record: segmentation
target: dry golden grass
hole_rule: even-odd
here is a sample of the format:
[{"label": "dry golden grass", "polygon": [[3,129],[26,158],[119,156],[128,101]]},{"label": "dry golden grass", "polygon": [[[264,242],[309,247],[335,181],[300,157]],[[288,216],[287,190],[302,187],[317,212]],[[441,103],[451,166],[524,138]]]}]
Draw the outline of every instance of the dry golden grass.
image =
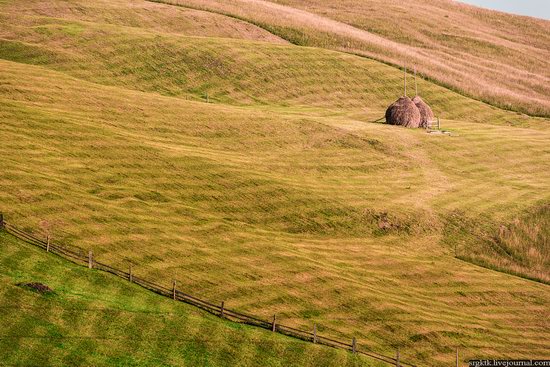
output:
[{"label": "dry golden grass", "polygon": [[295,43],[330,48],[364,55],[397,65],[416,64],[419,71],[445,85],[498,106],[531,114],[548,116],[550,112],[550,75],[548,61],[550,54],[550,21],[510,15],[444,0],[414,1],[410,2],[377,0],[361,1],[349,0],[332,3],[320,0],[281,0],[274,2],[259,0],[170,0],[165,2],[200,8],[231,15],[251,21]]},{"label": "dry golden grass", "polygon": [[[547,269],[542,240],[532,251],[519,237],[532,238],[538,223],[544,223],[547,213],[527,215],[550,198],[549,119],[530,117],[498,109],[421,80],[422,95],[454,136],[441,136],[370,122],[383,115],[386,105],[400,94],[401,71],[365,58],[323,49],[228,38],[185,36],[186,31],[163,29],[153,24],[131,24],[148,7],[151,19],[163,19],[167,6],[138,1],[118,2],[98,9],[84,1],[55,1],[56,17],[43,15],[14,1],[1,3],[0,80],[0,208],[14,224],[42,235],[49,230],[55,240],[93,249],[100,261],[123,268],[134,261],[136,273],[169,284],[175,276],[185,291],[269,318],[276,312],[285,323],[310,328],[315,321],[322,332],[345,338],[358,337],[360,346],[391,354],[399,344],[405,358],[423,365],[443,366],[452,363],[457,344],[464,359],[479,357],[545,357],[549,341],[548,286],[467,263],[454,257],[454,248],[480,262],[489,252],[478,239],[497,235],[500,225],[510,226],[516,217],[527,219],[513,231],[527,234],[501,238],[519,253],[507,269],[519,265],[523,276],[541,278],[532,272]],[[203,103],[207,91],[213,103]]]},{"label": "dry golden grass", "polygon": [[176,34],[191,36],[236,38],[284,44],[286,41],[261,28],[246,22],[216,14],[144,1],[129,4],[126,0],[100,0],[91,2],[52,0],[54,1],[27,0],[23,2],[10,2],[9,10],[2,15],[6,21],[15,21],[11,16],[30,16],[54,19],[76,20],[82,22],[93,22],[99,25],[113,25]]},{"label": "dry golden grass", "polygon": [[[89,83],[40,67],[2,61],[2,110],[0,203],[12,222],[36,232],[48,222],[55,240],[93,249],[98,259],[121,268],[134,261],[136,273],[168,283],[176,276],[182,288],[217,302],[225,300],[229,306],[268,317],[276,312],[285,323],[307,328],[318,322],[323,332],[347,339],[357,335],[361,346],[390,354],[400,344],[405,358],[440,366],[452,362],[454,346],[460,345],[465,359],[481,355],[499,357],[543,356],[547,328],[538,315],[547,313],[548,292],[546,286],[477,267],[452,258],[452,250],[440,244],[441,215],[458,208],[496,220],[548,198],[548,175],[532,173],[548,164],[544,152],[549,133],[540,130],[445,121],[460,137],[434,137],[421,132],[362,122],[339,115],[316,117],[303,110],[285,111],[206,104]],[[384,211],[395,228],[388,232],[378,231],[377,216]],[[513,151],[522,150],[525,154],[519,158]]]},{"label": "dry golden grass", "polygon": [[517,275],[521,275],[550,284],[550,247],[549,238],[550,218],[549,205],[546,203],[531,209],[507,223],[502,223],[497,227],[486,229],[481,225],[463,220],[459,223],[453,223],[453,225],[459,224],[460,230],[467,231],[470,236],[473,232],[475,237],[463,236],[458,236],[463,242],[458,253],[461,258],[487,267]]},{"label": "dry golden grass", "polygon": [[[402,74],[396,69],[380,63],[341,53],[319,50],[313,53],[307,48],[206,37],[185,37],[178,33],[160,31],[146,23],[143,28],[125,26],[137,20],[143,9],[135,4],[126,10],[119,5],[102,7],[107,15],[121,13],[116,22],[105,23],[106,16],[92,4],[75,2],[53,1],[48,3],[55,12],[56,18],[36,14],[36,8],[21,8],[19,3],[10,4],[0,21],[3,26],[0,42],[0,57],[9,60],[45,66],[85,80],[196,100],[204,100],[207,93],[211,101],[242,105],[277,105],[283,107],[323,107],[353,114],[354,118],[371,121],[383,115],[386,107],[402,92]],[[460,95],[424,80],[419,80],[421,95],[433,105],[435,113],[441,118],[465,119],[482,123],[545,126],[545,120],[506,112]],[[162,19],[167,8],[181,9],[174,6],[148,3],[150,19]],[[85,15],[86,22],[75,20],[74,7]],[[194,23],[191,29],[204,27]],[[215,27],[210,32],[218,32]]]}]

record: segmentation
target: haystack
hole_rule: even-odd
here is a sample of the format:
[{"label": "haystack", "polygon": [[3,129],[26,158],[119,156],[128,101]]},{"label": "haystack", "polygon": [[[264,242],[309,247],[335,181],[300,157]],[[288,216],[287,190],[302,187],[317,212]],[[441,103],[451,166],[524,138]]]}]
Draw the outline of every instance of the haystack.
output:
[{"label": "haystack", "polygon": [[389,106],[387,110],[385,115],[387,123],[394,125],[400,125],[406,127],[412,128],[416,128],[420,126],[421,117],[420,112],[413,101],[409,97],[403,96],[395,102]]},{"label": "haystack", "polygon": [[423,128],[427,128],[431,120],[433,120],[434,116],[433,112],[429,106],[423,101],[421,97],[417,95],[412,100],[412,101],[416,106],[418,109],[420,113],[421,118],[420,119],[420,123],[419,127]]}]

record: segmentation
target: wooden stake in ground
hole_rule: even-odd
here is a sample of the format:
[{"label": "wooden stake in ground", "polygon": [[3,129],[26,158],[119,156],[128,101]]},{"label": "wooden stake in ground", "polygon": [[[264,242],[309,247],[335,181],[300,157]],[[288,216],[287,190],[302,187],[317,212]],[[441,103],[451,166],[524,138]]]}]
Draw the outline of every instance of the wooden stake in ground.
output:
[{"label": "wooden stake in ground", "polygon": [[223,319],[224,315],[224,309],[225,311],[224,305],[224,301],[222,301],[221,304],[221,309],[220,307],[221,312],[220,313],[220,317],[222,317]]},{"label": "wooden stake in ground", "polygon": [[317,343],[317,329],[316,324],[314,324],[313,333],[313,343]]},{"label": "wooden stake in ground", "polygon": [[276,315],[273,316],[272,328],[272,332],[275,332],[276,330]]},{"label": "wooden stake in ground", "polygon": [[352,353],[354,353],[354,355],[357,351],[356,343],[357,343],[356,339],[357,338],[353,337],[352,342]]},{"label": "wooden stake in ground", "polygon": [[132,266],[132,264],[130,264],[129,267],[129,281],[132,282],[133,282]]},{"label": "wooden stake in ground", "polygon": [[93,254],[92,250],[90,250],[88,256],[88,268],[91,269],[93,268]]},{"label": "wooden stake in ground", "polygon": [[459,351],[457,347],[456,350],[456,367],[459,367]]},{"label": "wooden stake in ground", "polygon": [[400,367],[400,351],[398,346],[397,350],[396,359],[396,367]]},{"label": "wooden stake in ground", "polygon": [[176,280],[173,280],[173,299],[176,300]]},{"label": "wooden stake in ground", "polygon": [[0,229],[3,229],[5,225],[3,214],[4,213],[0,213]]},{"label": "wooden stake in ground", "polygon": [[47,235],[47,245],[46,249],[48,253],[50,250],[50,237],[51,236]]}]

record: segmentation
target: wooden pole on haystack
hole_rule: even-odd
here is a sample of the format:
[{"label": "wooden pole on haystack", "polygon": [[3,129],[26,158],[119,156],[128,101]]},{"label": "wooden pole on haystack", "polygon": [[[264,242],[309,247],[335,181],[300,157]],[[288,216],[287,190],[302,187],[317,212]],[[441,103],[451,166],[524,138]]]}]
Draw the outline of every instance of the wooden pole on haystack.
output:
[{"label": "wooden pole on haystack", "polygon": [[417,77],[416,66],[414,66],[414,74],[415,90],[415,96],[418,96],[417,81]]},{"label": "wooden pole on haystack", "polygon": [[404,67],[404,96],[407,96],[407,77],[406,79],[407,67],[405,62]]}]

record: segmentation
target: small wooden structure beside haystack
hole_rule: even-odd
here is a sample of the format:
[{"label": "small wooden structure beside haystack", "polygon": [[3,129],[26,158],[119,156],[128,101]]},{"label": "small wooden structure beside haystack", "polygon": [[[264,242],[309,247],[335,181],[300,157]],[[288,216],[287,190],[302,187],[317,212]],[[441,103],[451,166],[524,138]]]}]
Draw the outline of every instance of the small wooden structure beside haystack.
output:
[{"label": "small wooden structure beside haystack", "polygon": [[389,106],[387,110],[385,115],[387,123],[394,125],[398,125],[411,128],[419,128],[421,120],[421,115],[419,110],[416,106],[414,102],[407,96],[403,96]]}]

